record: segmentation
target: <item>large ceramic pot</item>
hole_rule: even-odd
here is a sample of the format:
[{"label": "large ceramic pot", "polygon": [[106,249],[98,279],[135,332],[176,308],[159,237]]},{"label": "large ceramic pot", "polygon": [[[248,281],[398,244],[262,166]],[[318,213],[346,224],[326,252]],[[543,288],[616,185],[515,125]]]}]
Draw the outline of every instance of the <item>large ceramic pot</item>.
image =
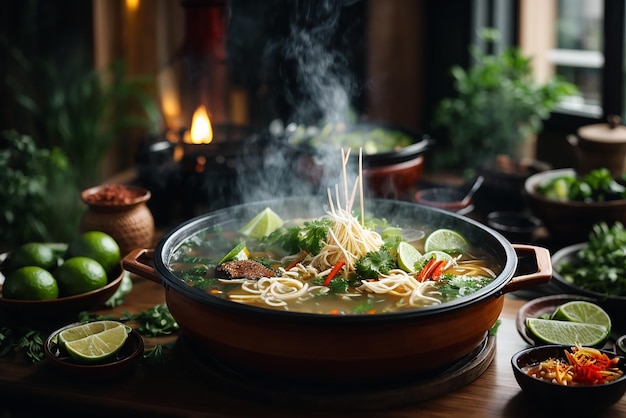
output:
[{"label": "large ceramic pot", "polygon": [[[280,378],[330,383],[345,382],[371,383],[426,375],[449,366],[474,350],[485,341],[489,329],[495,324],[502,310],[505,293],[548,282],[552,272],[549,252],[544,248],[511,244],[498,233],[473,220],[451,213],[413,203],[378,199],[368,200],[365,206],[366,216],[383,217],[401,226],[426,225],[430,228],[451,228],[463,234],[471,244],[493,256],[502,267],[501,272],[491,284],[470,295],[435,306],[392,313],[369,315],[320,315],[259,308],[221,299],[187,285],[173,274],[168,266],[174,251],[189,237],[202,230],[218,225],[224,228],[239,228],[267,205],[285,219],[292,217],[320,217],[324,212],[324,203],[318,198],[289,198],[235,206],[196,218],[177,227],[162,239],[155,249],[136,249],[122,261],[127,270],[163,285],[168,308],[182,330],[182,335],[231,369]],[[536,272],[515,276],[520,256],[535,259]]]}]

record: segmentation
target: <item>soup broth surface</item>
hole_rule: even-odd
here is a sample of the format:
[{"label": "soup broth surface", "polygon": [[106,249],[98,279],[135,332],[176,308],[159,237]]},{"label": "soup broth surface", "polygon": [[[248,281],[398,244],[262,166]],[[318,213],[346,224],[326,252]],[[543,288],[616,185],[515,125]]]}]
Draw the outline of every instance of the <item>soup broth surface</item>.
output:
[{"label": "soup broth surface", "polygon": [[[400,227],[381,221],[368,228],[384,238],[383,251],[395,265],[386,272],[375,277],[363,277],[356,271],[347,271],[344,266],[329,283],[324,284],[332,268],[323,270],[311,268],[310,256],[302,260],[298,266],[287,270],[304,251],[295,249],[287,250],[278,243],[266,238],[254,239],[239,233],[239,227],[234,220],[200,231],[186,238],[171,255],[168,267],[179,279],[188,285],[200,289],[214,297],[264,308],[316,314],[349,315],[387,313],[436,305],[470,295],[492,282],[502,269],[493,256],[480,251],[473,245],[461,253],[438,254],[447,261],[439,267],[445,268],[437,280],[428,279],[417,283],[421,270],[418,265],[415,271],[407,272],[399,269],[396,248],[399,241],[408,242],[425,257],[424,242],[432,230],[426,227]],[[245,245],[245,258],[261,262],[276,272],[276,278],[257,280],[230,280],[216,278],[215,271],[221,259],[239,245]],[[272,235],[279,235],[279,231],[296,231],[312,219],[295,219],[286,222],[281,229]],[[262,296],[275,291],[278,296]],[[385,235],[391,230],[393,235]]]}]

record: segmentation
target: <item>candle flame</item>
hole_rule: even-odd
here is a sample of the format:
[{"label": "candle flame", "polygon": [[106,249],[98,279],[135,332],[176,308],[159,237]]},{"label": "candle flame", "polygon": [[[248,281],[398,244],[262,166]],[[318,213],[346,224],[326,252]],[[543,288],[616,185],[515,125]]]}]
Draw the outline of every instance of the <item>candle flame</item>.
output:
[{"label": "candle flame", "polygon": [[188,142],[195,144],[210,143],[213,139],[213,133],[211,124],[205,106],[201,105],[196,110],[193,115],[190,133],[185,139]]},{"label": "candle flame", "polygon": [[130,12],[134,12],[138,10],[140,2],[140,0],[126,0],[125,2],[125,6],[128,11]]}]

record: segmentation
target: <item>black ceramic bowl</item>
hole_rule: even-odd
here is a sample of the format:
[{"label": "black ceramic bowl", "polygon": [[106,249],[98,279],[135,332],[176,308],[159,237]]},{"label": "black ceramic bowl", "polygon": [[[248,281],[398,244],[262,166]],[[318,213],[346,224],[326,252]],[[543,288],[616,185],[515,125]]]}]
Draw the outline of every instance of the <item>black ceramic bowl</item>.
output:
[{"label": "black ceramic bowl", "polygon": [[[546,408],[563,413],[567,411],[574,411],[578,414],[588,414],[592,417],[595,412],[607,409],[620,400],[626,391],[626,358],[620,356],[618,366],[624,374],[617,380],[601,385],[586,385],[568,386],[537,379],[526,374],[523,368],[551,358],[565,358],[564,351],[572,347],[561,345],[545,345],[525,349],[513,355],[511,362],[515,378],[518,383],[531,402],[537,405],[539,411]],[[600,350],[612,358],[617,356],[609,351]]]},{"label": "black ceramic bowl", "polygon": [[420,190],[415,193],[415,201],[421,204],[446,210],[453,212],[458,212],[468,207],[471,203],[471,198],[466,199],[466,195],[462,190],[450,187],[435,187]]},{"label": "black ceramic bowl", "polygon": [[504,235],[510,241],[516,243],[527,243],[531,242],[537,229],[541,226],[541,221],[534,216],[512,211],[498,211],[487,214],[487,225]]},{"label": "black ceramic bowl", "polygon": [[621,335],[623,336],[618,337],[615,344],[615,349],[617,354],[621,356],[625,356],[626,358],[626,335]]},{"label": "black ceramic bowl", "polygon": [[569,262],[574,264],[579,263],[578,252],[588,244],[586,243],[580,243],[564,247],[551,255],[551,260],[553,268],[553,278],[552,282],[565,293],[584,296],[595,299],[597,304],[603,307],[611,317],[614,328],[619,332],[626,331],[626,319],[623,314],[626,310],[626,296],[609,295],[586,289],[568,281],[559,272],[559,266],[565,262]]}]

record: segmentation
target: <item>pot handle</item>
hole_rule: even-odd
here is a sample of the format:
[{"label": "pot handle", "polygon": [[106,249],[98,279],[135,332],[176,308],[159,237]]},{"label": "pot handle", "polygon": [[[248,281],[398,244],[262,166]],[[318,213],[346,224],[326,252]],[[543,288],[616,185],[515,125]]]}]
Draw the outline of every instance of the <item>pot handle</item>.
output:
[{"label": "pot handle", "polygon": [[534,256],[534,261],[536,261],[536,271],[531,273],[514,276],[505,286],[502,290],[502,293],[506,293],[516,291],[531,286],[545,284],[551,280],[552,276],[552,269],[551,256],[549,250],[545,248],[531,245],[512,244],[513,249],[515,250],[519,258],[524,255]]},{"label": "pot handle", "polygon": [[163,284],[154,267],[154,250],[150,249],[135,249],[128,253],[122,260],[122,265],[124,269],[141,277],[152,281],[159,284]]}]

